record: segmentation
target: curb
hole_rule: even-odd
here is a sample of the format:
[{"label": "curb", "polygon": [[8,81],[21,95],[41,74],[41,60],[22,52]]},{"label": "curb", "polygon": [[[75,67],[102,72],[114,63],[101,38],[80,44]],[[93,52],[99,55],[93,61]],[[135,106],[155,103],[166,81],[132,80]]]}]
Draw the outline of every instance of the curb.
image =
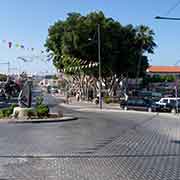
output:
[{"label": "curb", "polygon": [[61,103],[60,105],[64,107],[70,108],[71,107],[77,108],[73,110],[75,111],[86,112],[117,112],[134,114],[135,112],[135,114],[139,114],[144,115],[142,114],[149,115],[156,115],[166,118],[179,118],[180,120],[180,114],[165,113],[161,112],[152,112],[140,111],[136,111],[130,110],[126,111],[119,108],[118,110],[117,108],[115,109],[103,108],[102,110],[95,108],[82,108],[79,106],[74,105],[74,106],[70,104],[68,105]]},{"label": "curb", "polygon": [[35,123],[51,123],[62,122],[71,121],[78,120],[78,117],[64,117],[60,118],[56,118],[42,119],[38,119],[24,120],[11,120],[7,122],[9,123],[16,124],[20,123],[18,124],[23,123],[21,124],[28,123],[32,123],[30,124]]}]

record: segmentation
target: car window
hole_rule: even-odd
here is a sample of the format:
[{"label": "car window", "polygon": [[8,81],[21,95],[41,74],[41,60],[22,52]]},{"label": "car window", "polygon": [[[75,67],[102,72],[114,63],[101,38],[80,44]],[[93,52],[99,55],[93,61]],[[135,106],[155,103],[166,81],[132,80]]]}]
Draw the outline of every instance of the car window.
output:
[{"label": "car window", "polygon": [[171,105],[172,104],[176,103],[176,100],[172,99],[170,101]]},{"label": "car window", "polygon": [[164,103],[168,103],[168,99],[163,99],[162,103],[163,102]]},{"label": "car window", "polygon": [[134,105],[135,104],[135,100],[133,99],[129,99],[128,101],[128,105]]},{"label": "car window", "polygon": [[145,104],[145,101],[141,99],[137,100],[136,104],[138,105],[142,105]]}]

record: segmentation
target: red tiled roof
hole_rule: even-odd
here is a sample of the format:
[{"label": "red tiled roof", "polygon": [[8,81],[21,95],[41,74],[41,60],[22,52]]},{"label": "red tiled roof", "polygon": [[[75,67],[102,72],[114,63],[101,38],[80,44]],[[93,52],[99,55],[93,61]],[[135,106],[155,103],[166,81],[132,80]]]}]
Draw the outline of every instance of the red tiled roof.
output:
[{"label": "red tiled roof", "polygon": [[180,66],[150,66],[147,70],[147,72],[156,73],[180,73]]}]

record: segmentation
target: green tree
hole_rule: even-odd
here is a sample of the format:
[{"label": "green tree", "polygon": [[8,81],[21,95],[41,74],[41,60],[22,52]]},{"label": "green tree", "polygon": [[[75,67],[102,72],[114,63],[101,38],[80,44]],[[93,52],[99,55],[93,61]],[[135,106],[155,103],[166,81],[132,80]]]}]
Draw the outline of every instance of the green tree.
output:
[{"label": "green tree", "polygon": [[7,75],[3,74],[0,74],[0,81],[6,81],[7,79]]},{"label": "green tree", "polygon": [[[64,56],[68,56],[72,59],[77,58],[82,60],[87,63],[94,62],[98,62],[97,49],[97,24],[101,24],[101,43],[102,47],[101,49],[103,76],[115,74],[119,76],[128,72],[130,76],[135,76],[134,72],[137,72],[138,67],[140,72],[139,74],[142,75],[148,65],[148,58],[143,54],[148,53],[153,53],[156,45],[153,38],[154,34],[150,28],[146,26],[142,26],[134,27],[131,25],[123,26],[118,22],[110,18],[106,18],[102,12],[99,12],[93,12],[84,17],[78,13],[69,13],[67,19],[64,21],[59,21],[49,28],[49,34],[45,45],[53,54],[53,61],[55,66],[59,69],[63,69],[68,63],[64,60]],[[97,74],[97,70],[89,72],[92,73]],[[137,67],[138,62],[141,62],[139,66]],[[92,42],[87,41],[91,38]]]},{"label": "green tree", "polygon": [[[102,77],[107,88],[115,87],[112,83],[117,83],[115,79],[119,79],[126,77],[130,77],[143,76],[149,64],[147,54],[150,53],[154,53],[154,49],[156,45],[154,41],[154,32],[148,27],[143,25],[135,27],[132,25],[123,26],[117,21],[111,18],[108,18],[101,12],[93,12],[83,16],[78,13],[69,13],[67,18],[63,21],[59,21],[49,28],[48,35],[45,46],[52,56],[53,62],[56,67],[66,73],[80,77],[87,75],[96,79],[98,78],[98,68],[97,64],[98,62],[97,39],[98,39],[97,32],[97,25],[100,24],[101,30],[101,50],[102,72]],[[88,66],[94,63],[96,63],[96,66]]]}]

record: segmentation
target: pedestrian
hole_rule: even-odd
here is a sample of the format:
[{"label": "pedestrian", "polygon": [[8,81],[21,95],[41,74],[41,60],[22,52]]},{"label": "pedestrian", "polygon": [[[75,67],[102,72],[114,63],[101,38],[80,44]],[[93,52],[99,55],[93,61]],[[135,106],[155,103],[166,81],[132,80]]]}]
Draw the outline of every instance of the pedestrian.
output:
[{"label": "pedestrian", "polygon": [[66,102],[67,104],[71,103],[71,101],[70,97],[69,92],[67,92],[66,97]]},{"label": "pedestrian", "polygon": [[77,102],[79,102],[80,98],[80,96],[79,92],[77,92],[76,97]]}]

